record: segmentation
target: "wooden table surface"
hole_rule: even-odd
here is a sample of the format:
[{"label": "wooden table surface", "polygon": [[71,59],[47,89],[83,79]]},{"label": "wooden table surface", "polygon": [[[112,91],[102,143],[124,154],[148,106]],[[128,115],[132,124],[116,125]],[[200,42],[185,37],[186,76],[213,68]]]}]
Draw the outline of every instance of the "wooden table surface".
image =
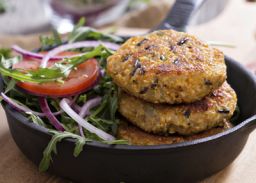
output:
[{"label": "wooden table surface", "polygon": [[[236,45],[236,48],[220,48],[228,55],[235,58],[241,63],[246,64],[254,60],[256,65],[256,42],[255,38],[256,30],[256,3],[245,3],[245,1],[239,0],[232,0],[225,11],[220,16],[206,24],[190,28],[189,31],[195,34],[205,40],[210,40],[227,42]],[[16,146],[9,133],[5,115],[1,107],[0,108],[0,183],[36,183],[65,183],[70,181],[68,181],[46,173],[39,173],[36,166],[26,159]],[[216,183],[220,182],[229,183],[252,183],[256,182],[256,131],[251,134],[247,143],[243,151],[237,159],[229,166],[215,175],[203,181],[203,183]],[[7,46],[15,43],[28,48],[34,47],[39,42],[35,35],[23,37],[19,36],[6,37],[0,36],[0,46]],[[142,30],[130,30],[128,32],[139,32]],[[121,29],[120,32],[123,31],[127,32],[127,29]]]}]

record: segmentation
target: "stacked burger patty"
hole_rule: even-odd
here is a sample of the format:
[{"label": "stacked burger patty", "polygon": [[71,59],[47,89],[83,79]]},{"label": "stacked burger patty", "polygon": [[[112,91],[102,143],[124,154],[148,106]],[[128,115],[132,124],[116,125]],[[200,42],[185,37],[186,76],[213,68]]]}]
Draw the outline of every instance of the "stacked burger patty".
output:
[{"label": "stacked burger patty", "polygon": [[226,81],[226,67],[223,53],[216,49],[210,47],[193,36],[186,33],[178,32],[171,30],[159,30],[144,36],[133,37],[124,43],[116,53],[108,58],[107,65],[107,72],[120,89],[119,98],[119,111],[128,122],[122,124],[119,128],[118,133],[120,137],[128,140],[133,144],[145,145],[156,144],[173,143],[214,134],[224,130],[230,126],[228,122],[232,116],[236,106],[237,100],[235,92]]}]

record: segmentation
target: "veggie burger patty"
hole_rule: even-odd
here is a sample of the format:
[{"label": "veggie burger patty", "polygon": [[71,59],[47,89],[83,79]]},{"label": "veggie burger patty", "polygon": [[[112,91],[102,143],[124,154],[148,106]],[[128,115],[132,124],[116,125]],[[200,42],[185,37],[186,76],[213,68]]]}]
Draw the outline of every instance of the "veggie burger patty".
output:
[{"label": "veggie burger patty", "polygon": [[193,36],[186,33],[174,31],[175,30],[160,30],[143,36],[139,36],[131,38],[122,45],[118,51],[108,58],[107,63],[107,73],[112,77],[114,82],[125,91],[130,94],[146,101],[154,103],[167,103],[171,104],[184,103],[190,103],[201,99],[222,85],[226,78],[226,66],[224,62],[224,56],[222,52],[214,48],[210,47]]},{"label": "veggie burger patty", "polygon": [[158,134],[171,134],[176,133],[184,135],[189,135],[203,131],[218,126],[222,126],[224,120],[228,120],[231,118],[236,107],[237,99],[235,92],[226,81],[222,86],[201,100],[193,103],[187,104],[172,105],[164,104],[155,104],[147,102],[132,96],[122,91],[120,92],[119,99],[119,112],[132,123],[143,130],[147,132]]},{"label": "veggie burger patty", "polygon": [[220,133],[232,127],[231,123],[227,121],[224,121],[224,125],[220,127],[216,127],[205,131],[194,135],[188,136],[177,135],[163,136],[147,133],[136,127],[128,123],[124,120],[122,120],[122,121],[118,128],[117,133],[118,138],[127,140],[131,145],[152,145],[171,144],[178,143],[182,142],[189,141],[206,137]]}]

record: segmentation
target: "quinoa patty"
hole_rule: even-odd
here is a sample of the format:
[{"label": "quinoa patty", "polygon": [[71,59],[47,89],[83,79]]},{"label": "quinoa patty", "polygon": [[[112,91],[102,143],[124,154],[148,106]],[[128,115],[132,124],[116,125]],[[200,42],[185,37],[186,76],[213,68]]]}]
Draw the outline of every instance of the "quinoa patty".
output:
[{"label": "quinoa patty", "polygon": [[174,31],[175,30],[160,30],[143,36],[139,36],[131,38],[127,41],[111,56],[107,59],[107,73],[112,77],[114,82],[125,91],[130,94],[149,102],[156,103],[167,103],[171,104],[182,103],[190,103],[201,99],[222,85],[226,78],[226,66],[224,62],[224,56],[222,52],[214,48],[210,47],[193,36],[186,33]]},{"label": "quinoa patty", "polygon": [[232,127],[232,124],[226,121],[223,122],[225,126],[213,128],[209,130],[194,135],[188,136],[177,135],[163,136],[147,133],[132,125],[123,121],[122,122],[118,127],[117,134],[118,138],[126,140],[132,145],[152,145],[171,144],[180,143],[182,142],[189,141],[206,137],[220,133]]},{"label": "quinoa patty", "polygon": [[155,104],[147,102],[132,96],[122,91],[120,92],[119,99],[119,112],[132,123],[143,130],[147,132],[151,132],[157,134],[172,134],[176,133],[184,135],[189,135],[203,131],[218,126],[222,124],[224,120],[229,120],[232,116],[237,104],[237,99],[235,91],[225,82],[220,88],[216,90],[211,94],[199,101],[189,104],[170,105],[166,104]]}]

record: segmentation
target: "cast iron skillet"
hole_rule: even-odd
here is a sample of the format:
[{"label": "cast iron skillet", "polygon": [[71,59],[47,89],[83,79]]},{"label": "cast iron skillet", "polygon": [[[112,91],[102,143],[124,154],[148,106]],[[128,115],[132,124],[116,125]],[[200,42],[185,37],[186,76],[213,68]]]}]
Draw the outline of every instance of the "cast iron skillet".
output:
[{"label": "cast iron skillet", "polygon": [[[73,155],[74,144],[72,140],[65,140],[58,145],[58,155],[53,158],[53,164],[50,168],[50,172],[60,176],[77,182],[102,183],[115,183],[123,181],[127,183],[142,182],[191,182],[203,179],[219,171],[231,163],[239,154],[243,148],[251,131],[256,127],[256,82],[254,76],[250,73],[241,65],[227,56],[226,58],[228,81],[235,90],[238,96],[238,103],[241,113],[238,123],[235,127],[219,134],[205,138],[183,143],[169,145],[147,146],[139,146],[117,145],[113,146],[94,142],[86,144],[82,153],[76,159]],[[38,165],[42,157],[42,153],[52,136],[47,131],[47,130],[28,121],[27,119],[7,105],[3,105],[6,113],[10,130],[14,140],[22,152],[33,162]],[[179,0],[174,6],[174,8],[167,17],[166,21],[174,28],[179,30],[183,30],[187,24],[192,11],[197,8],[200,3],[192,0]],[[2,91],[3,83],[0,82],[0,87]],[[160,27],[164,29],[164,21]]]}]

